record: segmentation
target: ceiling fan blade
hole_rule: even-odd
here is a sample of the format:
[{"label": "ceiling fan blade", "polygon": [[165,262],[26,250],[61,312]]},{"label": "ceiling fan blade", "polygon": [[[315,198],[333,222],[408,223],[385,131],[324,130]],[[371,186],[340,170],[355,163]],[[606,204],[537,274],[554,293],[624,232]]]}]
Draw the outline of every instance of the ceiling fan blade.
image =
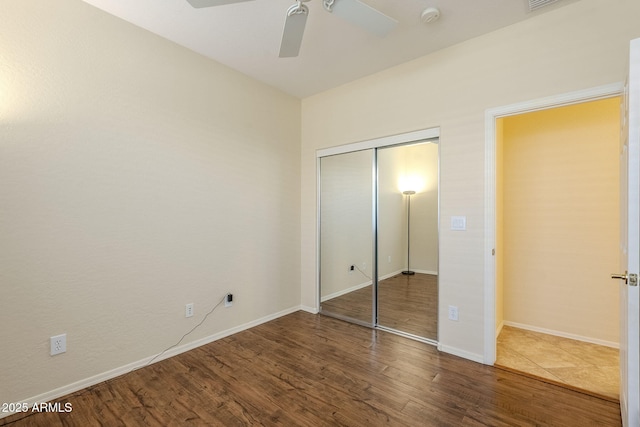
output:
[{"label": "ceiling fan blade", "polygon": [[289,57],[294,57],[298,56],[302,41],[309,9],[304,5],[300,3],[294,5],[289,8],[285,22],[279,56],[280,58]]},{"label": "ceiling fan blade", "polygon": [[197,8],[201,8],[208,7],[217,6],[236,3],[248,1],[252,0],[187,0],[191,5],[192,7]]},{"label": "ceiling fan blade", "polygon": [[384,37],[397,26],[398,21],[384,14],[378,10],[358,0],[323,0],[325,9],[355,25],[360,27],[380,37]]}]

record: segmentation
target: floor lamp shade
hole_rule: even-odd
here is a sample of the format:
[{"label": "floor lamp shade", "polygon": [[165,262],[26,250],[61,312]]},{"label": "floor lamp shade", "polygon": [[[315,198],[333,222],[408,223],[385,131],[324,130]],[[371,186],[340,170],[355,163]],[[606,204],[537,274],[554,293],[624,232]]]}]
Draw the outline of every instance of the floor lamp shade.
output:
[{"label": "floor lamp shade", "polygon": [[413,275],[416,273],[410,270],[410,222],[411,200],[411,196],[417,192],[411,190],[407,190],[402,193],[407,196],[407,269],[401,273],[404,275]]}]

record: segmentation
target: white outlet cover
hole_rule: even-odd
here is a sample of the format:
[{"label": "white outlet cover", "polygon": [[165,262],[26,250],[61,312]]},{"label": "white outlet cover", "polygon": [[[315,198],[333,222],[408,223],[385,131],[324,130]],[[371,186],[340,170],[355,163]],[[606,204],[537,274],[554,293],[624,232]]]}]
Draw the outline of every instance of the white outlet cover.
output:
[{"label": "white outlet cover", "polygon": [[185,305],[185,317],[192,317],[194,314],[194,303],[190,303]]},{"label": "white outlet cover", "polygon": [[459,320],[458,315],[458,307],[454,306],[449,306],[448,309],[448,316],[449,320],[457,321]]},{"label": "white outlet cover", "polygon": [[51,356],[59,354],[66,352],[66,334],[59,335],[50,337],[50,354]]}]

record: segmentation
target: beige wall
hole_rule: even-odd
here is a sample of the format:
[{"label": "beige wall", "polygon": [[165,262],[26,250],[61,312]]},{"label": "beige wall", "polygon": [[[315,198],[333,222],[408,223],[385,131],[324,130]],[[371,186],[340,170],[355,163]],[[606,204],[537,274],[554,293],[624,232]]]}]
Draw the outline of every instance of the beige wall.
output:
[{"label": "beige wall", "polygon": [[504,319],[505,323],[578,337],[585,340],[613,344],[619,342],[618,288],[611,283],[610,274],[619,268],[619,144],[620,98],[608,99],[503,118],[504,153],[503,174],[504,201],[503,212],[504,249],[501,253],[504,270]]},{"label": "beige wall", "polygon": [[[443,349],[480,360],[484,351],[483,327],[485,318],[483,310],[484,286],[484,219],[485,137],[484,114],[487,109],[544,97],[624,81],[629,40],[640,36],[637,18],[640,14],[640,2],[633,0],[583,0],[528,20],[303,100],[302,109],[302,305],[313,306],[315,297],[315,150],[322,148],[425,128],[440,127],[441,228],[440,239],[440,307],[439,338]],[[452,215],[466,215],[467,231],[451,231],[448,226]],[[448,305],[459,306],[459,321],[451,321],[446,318]]]},{"label": "beige wall", "polygon": [[378,231],[379,277],[384,278],[407,269],[407,201],[400,191],[407,180],[416,194],[411,196],[410,253],[410,269],[418,272],[436,274],[438,270],[438,143],[422,143],[418,144],[392,147],[378,150],[378,189],[379,193],[378,208]]},{"label": "beige wall", "polygon": [[[321,161],[321,301],[326,300],[371,283],[373,275],[373,254],[372,211],[374,206],[373,195],[373,149],[325,157]],[[350,264],[358,268],[353,271],[349,271]]]},{"label": "beige wall", "polygon": [[[300,180],[300,101],[98,10],[78,0],[7,0],[0,2],[0,287],[0,402],[17,402],[51,392],[152,356],[173,344],[230,290],[235,296],[233,308],[219,308],[184,344],[299,306]],[[67,353],[50,357],[49,336],[67,333]],[[195,302],[195,317],[185,319],[185,303]]]},{"label": "beige wall", "polygon": [[377,233],[378,245],[378,274],[380,278],[390,277],[406,269],[407,248],[406,209],[406,200],[399,189],[398,178],[406,157],[405,146],[378,149],[377,157],[378,169],[377,173],[378,181],[378,211],[377,215],[378,225]]}]

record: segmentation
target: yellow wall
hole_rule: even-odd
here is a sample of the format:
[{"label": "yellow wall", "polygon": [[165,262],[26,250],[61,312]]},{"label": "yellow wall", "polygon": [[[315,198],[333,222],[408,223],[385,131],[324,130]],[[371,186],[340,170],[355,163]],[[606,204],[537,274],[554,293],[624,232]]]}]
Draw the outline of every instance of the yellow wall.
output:
[{"label": "yellow wall", "polygon": [[503,226],[504,248],[502,252],[504,281],[504,323],[514,323],[611,343],[618,343],[618,289],[608,276],[619,267],[619,98],[603,100],[503,118],[504,155],[503,162]]}]

